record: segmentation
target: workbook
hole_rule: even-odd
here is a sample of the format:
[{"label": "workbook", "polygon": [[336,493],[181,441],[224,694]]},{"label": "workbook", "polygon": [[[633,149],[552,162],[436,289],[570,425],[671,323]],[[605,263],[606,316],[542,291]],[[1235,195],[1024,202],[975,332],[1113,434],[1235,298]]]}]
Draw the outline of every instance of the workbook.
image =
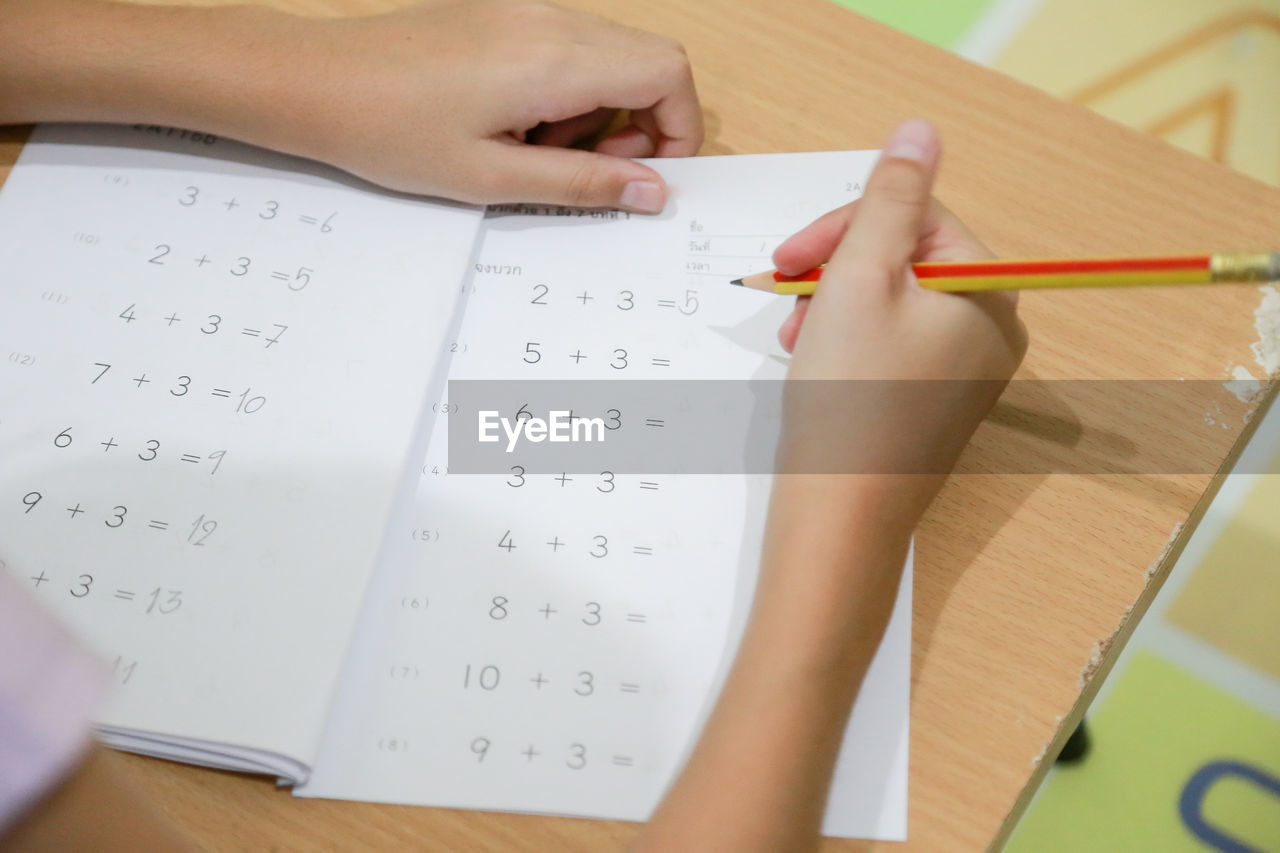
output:
[{"label": "workbook", "polygon": [[[0,565],[101,653],[115,686],[99,717],[101,739],[119,748],[197,764],[274,775],[301,796],[645,820],[687,757],[733,657],[753,590],[770,475],[605,464],[554,471],[505,457],[500,471],[451,472],[450,438],[468,433],[449,391],[477,381],[576,387],[579,379],[626,391],[641,384],[783,379],[788,359],[774,338],[792,300],[728,286],[730,279],[767,268],[775,245],[820,214],[859,196],[875,152],[758,155],[649,161],[671,186],[668,208],[656,217],[543,205],[469,206],[386,192],[328,167],[204,134],[150,126],[40,126],[0,194]],[[888,629],[847,730],[825,820],[827,834],[902,840],[906,827],[911,561]],[[626,406],[568,415],[615,434],[662,435],[678,415]],[[547,415],[516,393],[493,408],[495,417]]]}]

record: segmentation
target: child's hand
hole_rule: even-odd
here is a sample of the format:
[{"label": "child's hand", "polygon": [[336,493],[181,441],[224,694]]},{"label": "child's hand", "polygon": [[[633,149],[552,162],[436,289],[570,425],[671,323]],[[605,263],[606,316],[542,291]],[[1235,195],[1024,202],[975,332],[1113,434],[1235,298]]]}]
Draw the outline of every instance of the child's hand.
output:
[{"label": "child's hand", "polygon": [[[802,298],[779,332],[780,342],[795,355],[788,376],[793,379],[886,380],[821,386],[822,392],[791,394],[804,411],[788,413],[793,433],[833,451],[832,441],[855,445],[860,472],[883,474],[916,473],[937,476],[909,479],[920,485],[912,507],[921,511],[1018,365],[1027,347],[1026,329],[1016,315],[1016,291],[958,295],[921,288],[908,266],[913,262],[978,260],[992,256],[953,215],[930,197],[941,148],[936,131],[926,122],[912,119],[895,129],[860,201],[827,214],[782,244],[773,255],[779,271],[795,275],[826,262],[821,284],[811,300]],[[810,421],[821,414],[828,422],[821,428]],[[848,401],[845,408],[829,402],[833,396]]]},{"label": "child's hand", "polygon": [[[298,141],[282,146],[336,164],[357,175],[392,188],[476,202],[519,201],[613,207],[656,213],[665,203],[665,184],[653,170],[624,158],[695,155],[703,139],[702,117],[688,60],[679,43],[585,14],[526,0],[433,0],[397,12],[372,17],[305,22],[300,50],[319,61],[298,64],[311,69],[296,84],[303,94],[297,103],[282,105],[282,121],[296,125]],[[585,152],[564,147],[601,133],[618,109],[630,109],[630,124]]]}]

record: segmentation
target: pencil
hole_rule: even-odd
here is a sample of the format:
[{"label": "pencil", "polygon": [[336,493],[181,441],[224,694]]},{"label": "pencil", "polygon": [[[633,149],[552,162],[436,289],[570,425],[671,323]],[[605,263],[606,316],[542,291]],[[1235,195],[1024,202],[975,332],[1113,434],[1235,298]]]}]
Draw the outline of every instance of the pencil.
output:
[{"label": "pencil", "polygon": [[[921,286],[941,291],[958,292],[1022,289],[1078,288],[1128,286],[1263,282],[1280,280],[1280,253],[1221,253],[1190,256],[1083,259],[998,260],[972,262],[939,262],[914,264],[912,268]],[[775,271],[753,274],[731,281],[735,285],[785,295],[812,295],[821,276],[822,266],[797,276],[786,276]]]}]

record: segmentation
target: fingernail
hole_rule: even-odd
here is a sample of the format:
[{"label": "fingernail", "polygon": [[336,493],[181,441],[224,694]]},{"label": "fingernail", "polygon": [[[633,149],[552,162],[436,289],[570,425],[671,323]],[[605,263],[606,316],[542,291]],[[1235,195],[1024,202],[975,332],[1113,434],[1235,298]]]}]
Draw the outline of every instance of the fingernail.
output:
[{"label": "fingernail", "polygon": [[626,184],[620,199],[621,206],[634,210],[650,213],[656,213],[661,211],[663,207],[663,189],[659,184],[649,181],[633,181]]},{"label": "fingernail", "polygon": [[923,119],[908,119],[897,126],[885,144],[884,156],[913,160],[925,165],[931,165],[936,158],[938,147],[938,136],[931,124]]}]

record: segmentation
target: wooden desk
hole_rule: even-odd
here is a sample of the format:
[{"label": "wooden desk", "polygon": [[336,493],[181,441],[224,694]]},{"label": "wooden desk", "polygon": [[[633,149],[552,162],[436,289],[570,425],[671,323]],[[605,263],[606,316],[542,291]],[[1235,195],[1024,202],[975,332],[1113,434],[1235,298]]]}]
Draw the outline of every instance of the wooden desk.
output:
[{"label": "wooden desk", "polygon": [[[677,0],[574,0],[571,4],[680,39],[690,52],[709,123],[708,154],[875,148],[898,118],[919,114],[937,121],[948,145],[939,194],[1001,255],[1044,256],[1266,247],[1280,242],[1280,191],[1240,177],[819,0],[702,0],[696,4]],[[1038,758],[1065,738],[1082,688],[1082,671],[1097,647],[1105,650],[1135,604],[1140,612],[1150,591],[1146,572],[1212,480],[1209,475],[968,475],[953,478],[919,530],[915,584],[909,850],[977,850],[990,844],[1037,770]],[[144,784],[178,822],[215,849],[608,849],[620,847],[635,831],[630,824],[291,799],[266,780],[131,758]],[[1224,379],[1231,364],[1254,365],[1249,351],[1258,292],[1249,288],[1026,294],[1021,305],[1033,339],[1022,378]],[[1224,389],[1212,426],[1197,412],[1183,423],[1152,423],[1152,430],[1192,436],[1206,472],[1228,455],[1246,408]],[[296,0],[279,5],[319,13],[366,12],[392,6],[391,0]],[[1006,428],[988,423],[961,468],[974,473],[1010,439]],[[893,845],[828,841],[830,849],[863,850]],[[17,145],[12,141],[0,152],[10,164]]]}]

